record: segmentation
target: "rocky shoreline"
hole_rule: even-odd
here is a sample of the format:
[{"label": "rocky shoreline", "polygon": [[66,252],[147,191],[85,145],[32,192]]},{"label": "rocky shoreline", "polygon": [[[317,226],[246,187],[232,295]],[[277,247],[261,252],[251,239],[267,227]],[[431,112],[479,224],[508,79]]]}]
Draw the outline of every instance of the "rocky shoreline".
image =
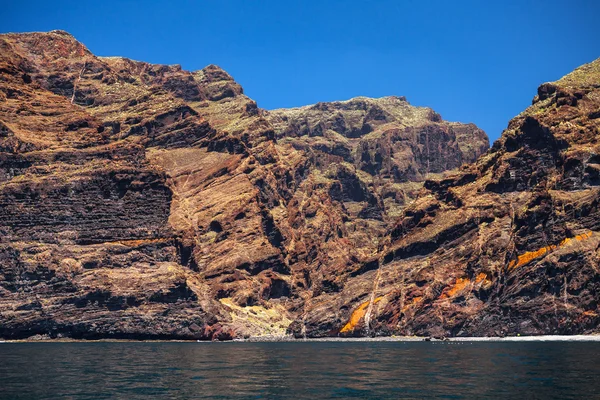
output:
[{"label": "rocky shoreline", "polygon": [[11,340],[0,340],[0,344],[17,343],[277,343],[281,342],[290,343],[310,343],[333,342],[349,343],[360,342],[445,342],[462,343],[485,342],[600,342],[600,335],[541,335],[539,336],[518,336],[496,337],[462,337],[440,338],[413,336],[392,336],[370,337],[332,337],[297,339],[291,336],[259,336],[246,339],[220,340],[142,340],[118,339],[80,340],[66,338],[58,339],[41,338],[35,339]]}]

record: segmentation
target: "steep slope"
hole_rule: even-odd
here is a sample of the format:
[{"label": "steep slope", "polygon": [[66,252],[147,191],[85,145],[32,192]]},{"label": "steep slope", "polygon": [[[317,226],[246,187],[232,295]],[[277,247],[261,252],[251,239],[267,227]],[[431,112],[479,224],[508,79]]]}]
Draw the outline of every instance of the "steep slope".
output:
[{"label": "steep slope", "polygon": [[[430,110],[411,107],[405,101],[360,99],[348,102],[369,104],[367,113],[351,111],[345,118],[349,126],[356,113],[374,130],[353,135],[343,145],[353,158],[345,159],[296,133],[284,133],[273,112],[261,111],[228,74],[214,65],[192,73],[175,66],[155,65],[119,57],[97,57],[65,31],[45,33],[9,34],[0,36],[0,337],[21,338],[37,335],[83,338],[156,338],[221,339],[261,334],[284,334],[316,295],[337,293],[373,259],[399,211],[430,173],[440,173],[476,156],[488,144],[484,134],[474,126],[444,122]],[[383,140],[394,142],[392,162],[385,158]],[[398,190],[410,191],[406,201],[398,200]],[[367,153],[373,156],[375,167],[363,160]],[[323,112],[314,118],[328,121],[330,114]],[[380,107],[387,113],[383,120],[375,114]]]},{"label": "steep slope", "polygon": [[0,308],[1,312],[0,337],[25,337],[38,334],[78,337],[211,337],[210,325],[214,320],[211,302],[203,302],[194,286],[202,286],[179,262],[180,254],[174,232],[168,225],[172,196],[165,173],[148,162],[145,155],[147,146],[175,147],[192,145],[214,133],[209,124],[190,108],[165,91],[139,84],[132,76],[113,69],[64,32],[54,32],[47,34],[2,35],[1,43],[0,119],[2,151],[1,155],[0,216],[2,236],[0,248]]},{"label": "steep slope", "polygon": [[316,167],[324,171],[333,168],[345,168],[358,171],[357,176],[370,187],[383,201],[386,215],[395,218],[405,204],[409,203],[422,186],[414,183],[474,161],[489,148],[489,141],[485,133],[472,124],[462,124],[443,121],[440,115],[429,108],[411,106],[404,97],[388,97],[377,99],[358,97],[348,101],[319,104],[298,108],[269,111],[267,117],[273,124],[279,143],[287,143],[314,156]]},{"label": "steep slope", "polygon": [[379,334],[452,336],[523,335],[597,333],[600,320],[598,305],[600,284],[600,59],[577,69],[557,82],[542,84],[530,107],[511,121],[507,129],[488,153],[451,176],[425,182],[425,190],[403,213],[379,256],[368,271],[349,280],[340,293],[316,297],[293,326],[294,334],[314,336],[335,334],[350,335]]}]

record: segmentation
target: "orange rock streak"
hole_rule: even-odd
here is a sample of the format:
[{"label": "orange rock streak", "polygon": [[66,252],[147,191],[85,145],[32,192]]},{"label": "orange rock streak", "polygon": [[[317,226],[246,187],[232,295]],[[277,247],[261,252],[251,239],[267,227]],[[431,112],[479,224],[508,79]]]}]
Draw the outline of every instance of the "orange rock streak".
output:
[{"label": "orange rock streak", "polygon": [[591,231],[576,236],[572,238],[566,238],[557,245],[553,245],[547,246],[531,252],[527,252],[523,254],[518,256],[517,260],[513,260],[508,264],[508,269],[511,270],[524,265],[535,259],[574,241],[582,241],[588,239],[593,235]]},{"label": "orange rock streak", "polygon": [[[365,315],[370,302],[371,301],[366,301],[353,311],[349,320],[340,331],[340,333],[345,333],[353,331],[361,320],[363,319]],[[384,296],[381,296],[374,299],[373,304],[377,304]]]}]

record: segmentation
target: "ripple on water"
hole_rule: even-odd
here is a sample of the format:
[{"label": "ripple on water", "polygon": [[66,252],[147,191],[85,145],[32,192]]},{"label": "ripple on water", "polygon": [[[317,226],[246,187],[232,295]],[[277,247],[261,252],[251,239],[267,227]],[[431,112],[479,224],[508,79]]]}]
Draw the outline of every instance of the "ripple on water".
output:
[{"label": "ripple on water", "polygon": [[217,398],[228,399],[257,398],[280,399],[356,398],[370,399],[405,398],[595,398],[600,366],[596,361],[600,355],[600,343],[478,342],[454,344],[413,342],[339,342],[206,344],[166,343],[20,343],[0,345],[0,398],[32,398],[39,399],[62,398],[82,399],[119,398],[139,399],[146,398]]}]

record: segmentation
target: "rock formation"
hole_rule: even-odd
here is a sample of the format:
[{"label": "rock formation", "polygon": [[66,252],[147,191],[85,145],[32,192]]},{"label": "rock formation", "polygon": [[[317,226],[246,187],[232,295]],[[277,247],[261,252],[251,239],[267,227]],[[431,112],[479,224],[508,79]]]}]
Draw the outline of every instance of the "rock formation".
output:
[{"label": "rock formation", "polygon": [[541,85],[531,107],[512,120],[492,149],[475,162],[444,178],[425,181],[424,190],[416,200],[404,209],[386,244],[367,270],[348,281],[339,293],[316,296],[292,326],[296,335],[384,335],[483,336],[598,333],[599,318],[598,299],[600,289],[600,59],[579,68],[558,81]]},{"label": "rock formation", "polygon": [[489,148],[489,141],[485,133],[472,124],[462,124],[443,121],[440,115],[428,108],[411,106],[404,97],[389,97],[378,99],[363,98],[359,97],[348,101],[318,104],[294,109],[284,109],[268,112],[267,118],[272,122],[279,144],[288,144],[312,156],[314,166],[325,174],[335,168],[356,171],[358,178],[372,188],[383,201],[386,217],[396,218],[403,206],[411,200],[422,185],[414,183],[458,167],[464,163],[472,162]]},{"label": "rock formation", "polygon": [[[306,300],[318,293],[339,290],[347,276],[361,262],[371,257],[393,222],[389,215],[403,204],[386,209],[387,199],[399,193],[392,185],[409,185],[414,193],[429,172],[438,173],[458,166],[465,156],[473,158],[487,146],[487,137],[474,126],[445,123],[430,109],[410,107],[406,101],[361,99],[359,103],[383,104],[348,116],[348,126],[355,117],[373,126],[370,136],[359,132],[339,146],[354,154],[358,144],[378,160],[378,140],[408,141],[394,145],[394,153],[411,155],[374,169],[358,159],[354,163],[307,140],[309,147],[298,146],[302,133],[293,134],[287,143],[284,122],[271,123],[281,112],[268,113],[259,109],[228,74],[214,65],[192,73],[175,66],[156,65],[115,57],[96,57],[66,32],[55,32],[1,35],[0,231],[0,336],[17,338],[41,335],[86,338],[187,338],[204,339],[263,334],[285,334]],[[325,126],[330,115],[322,112],[310,122]],[[390,177],[389,169],[399,166],[412,172]],[[461,151],[475,140],[480,142],[472,154]],[[431,136],[431,153],[425,153],[423,139]],[[440,148],[448,147],[450,160],[443,160]],[[390,189],[381,190],[383,180]]]},{"label": "rock formation", "polygon": [[193,73],[176,66],[155,65],[117,57],[97,57],[65,31],[0,35],[0,337],[147,338],[215,339],[292,333],[297,336],[388,334],[459,335],[573,332],[587,332],[595,329],[598,210],[598,63],[583,67],[555,84],[542,85],[535,104],[512,122],[500,141],[474,164],[456,169],[465,162],[473,162],[488,148],[487,136],[474,125],[445,122],[431,109],[412,107],[404,98],[357,99],[286,110],[263,111],[225,71],[213,65]]}]

